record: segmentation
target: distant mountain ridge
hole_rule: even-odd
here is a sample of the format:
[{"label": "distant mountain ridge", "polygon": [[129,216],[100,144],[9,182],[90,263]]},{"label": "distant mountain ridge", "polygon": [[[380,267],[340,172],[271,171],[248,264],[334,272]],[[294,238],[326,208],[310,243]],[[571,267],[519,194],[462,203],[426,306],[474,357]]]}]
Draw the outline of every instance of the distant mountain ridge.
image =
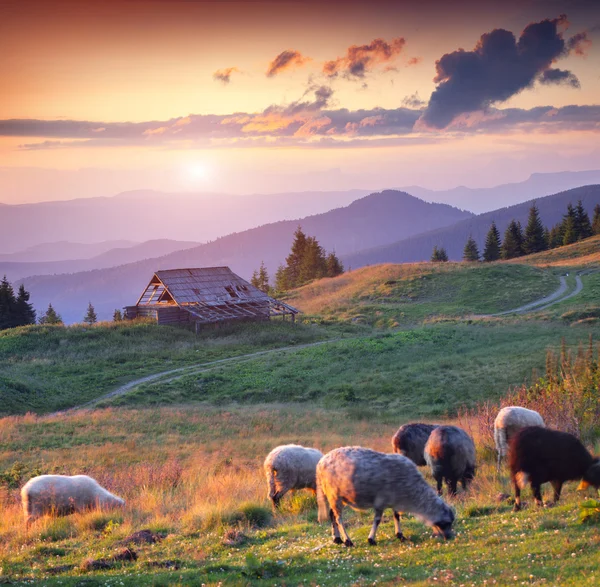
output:
[{"label": "distant mountain ridge", "polygon": [[600,170],[589,170],[576,172],[566,171],[551,173],[534,173],[525,181],[504,184],[489,188],[472,188],[461,186],[445,190],[431,190],[417,186],[398,188],[427,201],[447,203],[479,214],[497,209],[499,203],[509,206],[563,191],[587,185],[600,184]]},{"label": "distant mountain ridge", "polygon": [[119,240],[105,241],[97,243],[80,243],[61,240],[56,242],[46,243],[41,243],[13,253],[3,254],[0,253],[0,262],[25,263],[37,263],[70,260],[88,259],[105,253],[111,249],[131,247],[139,243],[127,240]]},{"label": "distant mountain ridge", "polygon": [[322,246],[329,251],[335,250],[338,255],[349,254],[371,247],[396,241],[402,236],[411,235],[455,223],[473,215],[447,205],[427,203],[403,192],[388,190],[359,199],[345,207],[297,220],[272,223],[217,239],[209,243],[161,257],[112,268],[65,275],[34,276],[24,280],[36,309],[45,309],[50,301],[67,322],[81,321],[88,303],[92,302],[100,318],[110,318],[114,309],[135,302],[141,290],[154,271],[160,269],[227,265],[235,272],[247,279],[263,260],[271,275],[288,254],[296,227],[300,224],[307,235],[315,235]]},{"label": "distant mountain ridge", "polygon": [[530,207],[535,202],[538,207],[543,224],[550,228],[562,219],[569,203],[575,204],[580,199],[591,217],[594,206],[600,203],[600,184],[576,188],[527,202],[504,208],[469,218],[452,225],[410,237],[394,243],[342,256],[344,264],[356,268],[371,264],[428,261],[434,246],[445,247],[450,260],[461,260],[465,243],[471,234],[482,253],[486,236],[492,221],[496,223],[502,237],[507,226],[512,219],[520,221],[525,230]]}]

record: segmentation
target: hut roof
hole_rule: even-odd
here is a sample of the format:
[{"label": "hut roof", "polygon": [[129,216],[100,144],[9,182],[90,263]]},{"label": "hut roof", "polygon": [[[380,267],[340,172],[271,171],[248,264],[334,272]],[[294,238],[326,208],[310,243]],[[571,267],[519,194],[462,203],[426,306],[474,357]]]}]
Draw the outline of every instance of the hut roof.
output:
[{"label": "hut roof", "polygon": [[201,322],[213,322],[238,318],[261,317],[282,314],[297,314],[298,310],[269,296],[234,273],[227,267],[210,267],[163,270],[157,271],[138,300],[136,306],[151,306],[176,305],[194,315],[194,320]]}]

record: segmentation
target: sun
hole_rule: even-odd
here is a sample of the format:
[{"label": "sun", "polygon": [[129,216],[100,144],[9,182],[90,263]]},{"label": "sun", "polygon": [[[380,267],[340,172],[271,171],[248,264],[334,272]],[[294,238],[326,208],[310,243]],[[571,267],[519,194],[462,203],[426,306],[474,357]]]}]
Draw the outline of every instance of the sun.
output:
[{"label": "sun", "polygon": [[196,183],[200,183],[205,181],[209,178],[210,174],[208,166],[203,162],[190,162],[185,165],[184,172],[186,179],[190,182]]}]

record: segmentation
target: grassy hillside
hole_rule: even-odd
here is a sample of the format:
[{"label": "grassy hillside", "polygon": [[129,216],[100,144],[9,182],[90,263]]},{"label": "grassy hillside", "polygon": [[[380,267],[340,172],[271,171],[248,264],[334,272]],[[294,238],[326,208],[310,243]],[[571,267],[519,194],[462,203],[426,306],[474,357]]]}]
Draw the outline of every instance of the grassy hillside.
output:
[{"label": "grassy hillside", "polygon": [[587,266],[596,266],[600,265],[600,235],[598,235],[570,245],[564,246],[558,248],[517,259],[515,261],[543,267],[576,267],[584,268]]},{"label": "grassy hillside", "polygon": [[[373,514],[344,511],[348,530],[357,545],[352,549],[332,544],[329,524],[317,525],[315,501],[305,491],[283,498],[282,511],[272,516],[266,497],[266,486],[260,464],[272,446],[293,441],[326,450],[339,446],[358,444],[387,452],[392,434],[404,418],[391,411],[366,420],[352,411],[321,411],[313,409],[188,409],[106,410],[55,417],[16,417],[0,420],[0,471],[5,479],[14,480],[33,472],[88,473],[127,501],[124,511],[84,513],[64,518],[45,517],[26,531],[17,499],[16,483],[3,482],[0,523],[0,581],[14,584],[75,585],[262,585],[408,585],[423,587],[435,584],[463,585],[510,584],[580,586],[597,584],[598,525],[579,523],[579,505],[584,498],[571,482],[565,486],[560,506],[550,509],[534,508],[529,491],[524,493],[528,508],[515,515],[507,501],[497,502],[496,494],[509,490],[505,472],[497,479],[492,455],[479,452],[477,476],[469,494],[461,494],[451,502],[456,511],[456,539],[444,542],[433,539],[430,530],[410,515],[403,515],[401,524],[409,542],[400,543],[394,538],[391,517],[388,510],[378,532],[378,546],[366,545]],[[110,562],[128,536],[145,528],[159,535],[157,544],[131,545],[137,556],[136,562]],[[105,568],[94,569],[91,561],[105,558]]]},{"label": "grassy hillside", "polygon": [[329,318],[374,324],[378,326],[394,326],[419,323],[430,318],[465,316],[475,314],[490,314],[512,309],[549,294],[559,286],[558,276],[554,272],[524,265],[504,264],[420,263],[395,265],[387,264],[362,268],[331,279],[322,279],[297,290],[288,297],[289,302],[308,314],[316,314]]}]

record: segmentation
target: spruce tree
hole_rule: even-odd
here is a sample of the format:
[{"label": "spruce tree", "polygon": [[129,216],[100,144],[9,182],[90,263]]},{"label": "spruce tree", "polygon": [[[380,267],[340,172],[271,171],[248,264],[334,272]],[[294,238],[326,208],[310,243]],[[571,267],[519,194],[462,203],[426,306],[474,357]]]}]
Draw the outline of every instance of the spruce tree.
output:
[{"label": "spruce tree", "polygon": [[343,265],[339,259],[334,252],[330,252],[326,259],[326,277],[335,277],[344,273],[344,269]]},{"label": "spruce tree", "polygon": [[463,253],[463,261],[468,262],[476,262],[480,260],[480,256],[478,248],[476,243],[471,234],[465,245]]},{"label": "spruce tree", "polygon": [[483,260],[486,262],[491,262],[500,259],[501,251],[501,241],[499,232],[494,222],[493,221],[487,234],[483,255]]},{"label": "spruce tree", "polygon": [[546,250],[547,250],[548,244],[544,236],[544,228],[539,215],[539,211],[536,205],[534,203],[529,212],[528,222],[525,231],[523,247],[526,254],[531,254]]},{"label": "spruce tree", "polygon": [[300,226],[299,225],[294,234],[294,238],[290,253],[286,259],[286,280],[289,288],[297,287],[300,283],[301,268],[306,251],[307,239]]},{"label": "spruce tree", "polygon": [[578,240],[578,235],[576,214],[574,209],[571,203],[568,203],[567,214],[564,216],[562,228],[563,236],[563,240],[562,245],[568,245],[574,243]]},{"label": "spruce tree", "polygon": [[97,316],[94,309],[93,305],[89,302],[86,314],[84,317],[83,322],[89,325],[95,324],[97,321]]},{"label": "spruce tree", "polygon": [[15,307],[16,315],[15,326],[27,325],[36,323],[36,312],[32,305],[29,303],[30,295],[26,290],[23,284],[21,284],[18,291]]},{"label": "spruce tree", "polygon": [[0,283],[0,330],[15,327],[15,318],[16,300],[12,286],[5,275]]},{"label": "spruce tree", "polygon": [[319,244],[315,237],[307,237],[306,240],[304,253],[300,267],[300,272],[295,286],[300,286],[314,279],[323,278],[326,274],[326,259],[324,250]]},{"label": "spruce tree", "polygon": [[54,325],[63,324],[62,318],[54,309],[51,303],[50,303],[45,313],[39,320],[39,324],[50,324]]},{"label": "spruce tree", "polygon": [[254,270],[250,283],[255,287],[261,291],[268,294],[270,289],[269,284],[269,278],[268,273],[263,261],[261,263],[259,270]]},{"label": "spruce tree", "polygon": [[442,247],[438,248],[439,247],[435,246],[434,247],[431,258],[431,262],[447,262],[448,258],[446,250]]},{"label": "spruce tree", "polygon": [[593,234],[592,226],[588,215],[580,199],[575,209],[575,219],[577,236],[577,240],[580,240],[588,238]]},{"label": "spruce tree", "polygon": [[596,235],[600,234],[600,204],[597,204],[594,209],[594,213],[592,223],[592,230],[594,235]]},{"label": "spruce tree", "polygon": [[504,237],[501,249],[502,257],[504,259],[511,259],[519,257],[524,254],[523,247],[523,238],[522,228],[519,222],[511,220],[504,234]]},{"label": "spruce tree", "polygon": [[122,313],[120,309],[115,309],[113,315],[113,322],[118,322],[123,321],[123,317]]},{"label": "spruce tree", "polygon": [[284,292],[291,288],[288,278],[287,273],[286,267],[280,265],[277,270],[275,276],[275,290],[279,293]]},{"label": "spruce tree", "polygon": [[562,246],[564,237],[564,229],[563,222],[559,222],[550,230],[548,244],[549,248],[552,249]]}]

